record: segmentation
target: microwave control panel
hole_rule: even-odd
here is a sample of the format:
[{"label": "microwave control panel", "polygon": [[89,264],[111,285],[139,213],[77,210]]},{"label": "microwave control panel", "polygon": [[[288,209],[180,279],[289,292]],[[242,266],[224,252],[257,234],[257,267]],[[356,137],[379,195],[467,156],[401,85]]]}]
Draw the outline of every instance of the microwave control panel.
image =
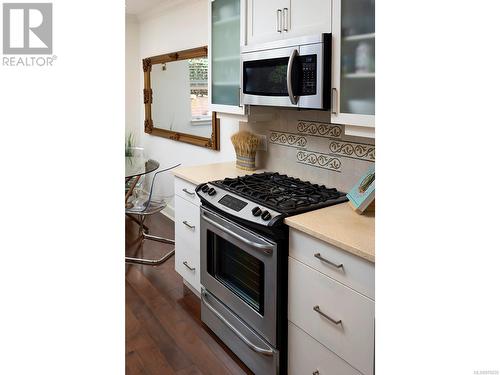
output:
[{"label": "microwave control panel", "polygon": [[316,95],[317,71],[317,55],[307,55],[305,56],[301,56],[299,57],[302,74],[300,81],[300,95]]}]

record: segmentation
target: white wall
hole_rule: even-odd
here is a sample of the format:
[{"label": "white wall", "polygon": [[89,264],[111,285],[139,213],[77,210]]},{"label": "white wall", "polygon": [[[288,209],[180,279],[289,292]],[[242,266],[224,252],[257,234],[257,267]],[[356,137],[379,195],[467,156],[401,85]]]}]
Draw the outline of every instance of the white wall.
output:
[{"label": "white wall", "polygon": [[[209,36],[208,11],[208,0],[187,0],[146,18],[139,18],[138,33],[140,59],[151,56],[207,45]],[[143,79],[140,78],[139,98],[131,106],[135,105],[140,114],[138,124],[141,145],[145,147],[148,156],[159,161],[162,167],[180,163],[185,166],[207,163],[230,161],[235,159],[233,147],[229,137],[238,130],[238,121],[231,118],[221,118],[220,143],[220,151],[215,151],[147,134],[143,132],[144,106],[142,100],[142,91]],[[173,195],[173,176],[162,180],[161,192],[166,195]],[[127,114],[132,119],[136,109],[127,106]],[[130,25],[132,30],[134,26],[127,22],[127,36]],[[137,68],[142,76],[142,66],[138,64]],[[129,44],[127,42],[127,60],[129,57]],[[127,86],[127,90],[133,86]]]},{"label": "white wall", "polygon": [[126,49],[125,72],[126,77],[125,84],[125,99],[126,111],[125,116],[126,128],[126,132],[134,132],[139,138],[143,122],[141,119],[140,105],[142,96],[142,63],[139,52],[139,26],[137,18],[133,15],[126,15]]}]

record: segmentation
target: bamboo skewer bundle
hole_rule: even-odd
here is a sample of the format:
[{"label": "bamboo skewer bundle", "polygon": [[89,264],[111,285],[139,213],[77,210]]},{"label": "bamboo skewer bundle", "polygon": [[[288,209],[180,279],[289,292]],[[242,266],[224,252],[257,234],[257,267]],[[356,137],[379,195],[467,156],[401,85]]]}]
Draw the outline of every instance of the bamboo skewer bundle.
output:
[{"label": "bamboo skewer bundle", "polygon": [[257,149],[260,141],[259,137],[252,133],[247,131],[241,131],[236,133],[231,136],[231,140],[235,149],[236,155],[236,164],[237,168],[245,170],[252,171],[256,170],[255,158]]}]

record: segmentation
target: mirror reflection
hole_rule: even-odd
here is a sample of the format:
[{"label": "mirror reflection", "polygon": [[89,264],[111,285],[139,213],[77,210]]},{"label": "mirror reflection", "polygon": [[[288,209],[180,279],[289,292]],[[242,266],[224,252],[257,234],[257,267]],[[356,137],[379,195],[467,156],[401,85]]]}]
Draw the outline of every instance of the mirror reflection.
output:
[{"label": "mirror reflection", "polygon": [[212,133],[212,114],[209,110],[208,89],[208,61],[207,57],[194,58],[151,65],[151,87],[153,92],[152,119],[155,127],[176,132],[210,138]]}]

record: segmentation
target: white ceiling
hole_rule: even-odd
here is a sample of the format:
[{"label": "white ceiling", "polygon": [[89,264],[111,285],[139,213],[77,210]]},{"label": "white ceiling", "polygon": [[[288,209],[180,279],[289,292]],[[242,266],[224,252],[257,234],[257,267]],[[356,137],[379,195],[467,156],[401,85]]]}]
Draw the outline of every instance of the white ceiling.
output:
[{"label": "white ceiling", "polygon": [[127,14],[131,14],[138,15],[152,9],[162,3],[167,3],[171,1],[172,0],[126,0],[126,12]]}]

